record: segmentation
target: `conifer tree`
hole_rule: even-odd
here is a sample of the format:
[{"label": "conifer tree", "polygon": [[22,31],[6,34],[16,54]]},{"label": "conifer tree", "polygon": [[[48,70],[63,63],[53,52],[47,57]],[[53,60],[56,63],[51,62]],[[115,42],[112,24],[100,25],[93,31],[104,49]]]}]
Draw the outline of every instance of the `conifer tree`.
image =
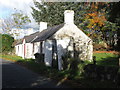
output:
[{"label": "conifer tree", "polygon": [[89,7],[86,3],[80,2],[44,2],[40,3],[36,1],[34,1],[35,7],[38,9],[36,9],[33,7],[31,7],[33,12],[32,11],[32,15],[35,20],[35,21],[39,23],[41,21],[49,22],[48,23],[49,26],[57,25],[63,23],[64,23],[64,11],[67,10],[74,10],[75,14],[75,23],[79,28],[80,26],[80,25],[83,20],[84,14],[85,14],[87,9],[89,9],[90,5]]}]

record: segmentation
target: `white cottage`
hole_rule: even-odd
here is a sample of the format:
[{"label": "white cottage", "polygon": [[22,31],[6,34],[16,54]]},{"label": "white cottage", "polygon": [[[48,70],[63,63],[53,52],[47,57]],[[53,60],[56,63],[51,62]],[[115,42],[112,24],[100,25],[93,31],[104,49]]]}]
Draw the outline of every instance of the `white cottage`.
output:
[{"label": "white cottage", "polygon": [[75,54],[81,60],[92,60],[92,56],[93,50],[92,40],[79,29],[74,23],[74,11],[70,10],[66,10],[64,13],[64,23],[62,24],[47,28],[47,23],[45,22],[41,22],[40,25],[40,31],[30,35],[23,38],[22,42],[17,44],[16,47],[16,54],[23,57],[24,58],[34,58],[34,54],[37,53],[43,53],[44,55],[44,61],[47,66],[52,66],[52,61],[56,59],[57,59],[58,63],[58,69],[61,70],[63,69],[62,62],[62,55],[63,57],[66,53],[70,52],[70,55],[73,57],[75,57]]}]

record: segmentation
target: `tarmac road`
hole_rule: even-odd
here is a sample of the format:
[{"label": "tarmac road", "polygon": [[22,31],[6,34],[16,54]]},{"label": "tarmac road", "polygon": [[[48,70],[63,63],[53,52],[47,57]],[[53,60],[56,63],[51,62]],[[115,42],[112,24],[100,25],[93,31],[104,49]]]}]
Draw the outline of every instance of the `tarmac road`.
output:
[{"label": "tarmac road", "polygon": [[[65,85],[57,86],[57,82],[54,81],[49,78],[47,78],[43,76],[41,76],[21,66],[14,63],[15,62],[4,60],[2,59],[0,62],[0,67],[1,65],[2,64],[2,88],[66,88],[66,86]],[[2,60],[2,63],[1,62]]]}]

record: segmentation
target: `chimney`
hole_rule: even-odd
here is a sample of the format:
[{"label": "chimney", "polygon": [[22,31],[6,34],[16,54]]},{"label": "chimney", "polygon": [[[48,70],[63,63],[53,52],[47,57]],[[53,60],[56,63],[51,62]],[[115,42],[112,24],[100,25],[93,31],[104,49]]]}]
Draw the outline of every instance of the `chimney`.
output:
[{"label": "chimney", "polygon": [[64,15],[64,23],[67,24],[74,24],[74,11],[72,10],[65,10]]},{"label": "chimney", "polygon": [[44,30],[45,29],[47,29],[47,22],[40,22],[40,29],[39,30],[40,32]]}]

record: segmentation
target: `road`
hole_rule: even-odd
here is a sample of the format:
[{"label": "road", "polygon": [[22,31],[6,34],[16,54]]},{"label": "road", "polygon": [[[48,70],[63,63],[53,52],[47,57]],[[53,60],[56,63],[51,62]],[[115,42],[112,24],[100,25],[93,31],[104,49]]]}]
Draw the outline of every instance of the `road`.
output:
[{"label": "road", "polygon": [[33,72],[21,66],[14,63],[15,62],[4,60],[0,60],[3,62],[1,63],[0,64],[2,64],[2,88],[66,88],[66,86],[65,85],[57,86],[57,82],[54,81],[49,78],[42,76],[40,76],[40,75]]}]

